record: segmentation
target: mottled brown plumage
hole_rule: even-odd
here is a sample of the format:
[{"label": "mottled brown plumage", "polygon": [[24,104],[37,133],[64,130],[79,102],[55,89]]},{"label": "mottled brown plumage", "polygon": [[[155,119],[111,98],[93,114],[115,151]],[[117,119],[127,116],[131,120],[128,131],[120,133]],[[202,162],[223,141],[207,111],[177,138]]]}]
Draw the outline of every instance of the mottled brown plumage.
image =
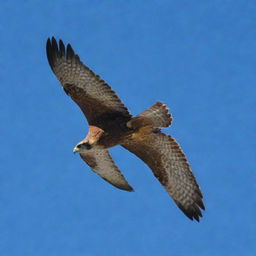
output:
[{"label": "mottled brown plumage", "polygon": [[99,175],[117,188],[129,191],[133,191],[133,189],[128,183],[113,161],[107,149],[116,145],[120,145],[142,159],[151,169],[156,177],[186,216],[193,220],[194,218],[198,221],[202,214],[200,209],[205,209],[202,199],[203,197],[199,187],[184,154],[176,141],[171,137],[161,132],[160,129],[167,127],[171,124],[172,118],[165,104],[159,102],[140,114],[132,118],[129,112],[117,96],[107,84],[98,76],[82,63],[69,44],[65,47],[61,39],[57,45],[57,41],[53,38],[47,40],[47,45],[46,47],[48,60],[52,70],[55,74],[62,85],[64,90],[78,105],[88,120],[89,126],[89,132],[85,139],[78,143],[74,150],[75,152],[79,152],[82,159]]},{"label": "mottled brown plumage", "polygon": [[127,182],[122,174],[119,170],[117,166],[116,166],[109,153],[108,150],[104,149],[93,149],[92,147],[92,149],[85,153],[80,153],[81,158],[98,174],[104,179],[114,186],[120,189],[129,191],[133,191],[133,189]]}]

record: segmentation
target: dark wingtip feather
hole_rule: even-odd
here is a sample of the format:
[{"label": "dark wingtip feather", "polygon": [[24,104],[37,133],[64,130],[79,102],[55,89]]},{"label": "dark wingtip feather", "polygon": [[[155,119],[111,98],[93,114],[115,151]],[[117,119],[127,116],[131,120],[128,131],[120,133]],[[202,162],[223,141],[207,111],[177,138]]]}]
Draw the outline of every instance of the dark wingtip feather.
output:
[{"label": "dark wingtip feather", "polygon": [[119,186],[121,185],[111,184],[113,185],[119,189],[130,192],[134,192],[134,190],[129,184],[123,185]]},{"label": "dark wingtip feather", "polygon": [[[66,48],[62,40],[60,39],[58,44],[56,39],[53,36],[50,40],[50,38],[47,39],[46,48],[46,52],[49,64],[52,70],[54,71],[54,66],[56,59],[64,57],[64,58],[68,59],[72,59],[75,54],[70,44],[68,44]],[[78,58],[77,55],[76,57]]]},{"label": "dark wingtip feather", "polygon": [[52,39],[52,44],[51,44],[54,55],[55,53],[58,57],[59,55],[58,45],[56,40],[53,36]]},{"label": "dark wingtip feather", "polygon": [[48,62],[52,70],[53,70],[53,60],[52,47],[51,40],[49,37],[47,40],[46,47],[46,51]]},{"label": "dark wingtip feather", "polygon": [[59,46],[61,57],[64,56],[65,56],[65,47],[63,42],[60,38],[59,42]]},{"label": "dark wingtip feather", "polygon": [[192,205],[188,208],[183,207],[181,204],[176,202],[181,211],[191,220],[196,220],[198,222],[200,221],[200,217],[202,217],[202,214],[200,210],[196,204]]},{"label": "dark wingtip feather", "polygon": [[71,59],[74,55],[74,52],[70,44],[68,44],[67,47],[67,56],[66,54],[67,58],[67,59]]},{"label": "dark wingtip feather", "polygon": [[135,191],[130,185],[129,188],[126,190],[129,192],[135,192]]},{"label": "dark wingtip feather", "polygon": [[197,203],[203,211],[204,209],[205,211],[205,207],[204,204],[202,200],[199,200]]},{"label": "dark wingtip feather", "polygon": [[193,206],[194,211],[198,216],[202,217],[202,214],[199,208],[195,203]]}]

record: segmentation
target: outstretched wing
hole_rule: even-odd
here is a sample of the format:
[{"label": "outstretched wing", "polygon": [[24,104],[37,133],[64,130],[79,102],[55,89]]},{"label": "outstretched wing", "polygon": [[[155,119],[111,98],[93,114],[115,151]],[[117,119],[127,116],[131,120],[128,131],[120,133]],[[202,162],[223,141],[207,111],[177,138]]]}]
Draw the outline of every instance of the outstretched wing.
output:
[{"label": "outstretched wing", "polygon": [[52,70],[62,85],[65,91],[79,106],[85,115],[90,125],[95,125],[100,127],[99,123],[101,123],[108,119],[113,120],[117,118],[121,123],[122,121],[126,123],[130,116],[129,112],[112,89],[102,80],[80,61],[79,56],[75,54],[70,44],[68,44],[66,48],[60,39],[59,46],[54,38],[47,40],[46,51],[49,64]]},{"label": "outstretched wing", "polygon": [[203,217],[200,209],[205,209],[202,199],[203,197],[199,187],[187,161],[184,154],[176,141],[172,137],[160,132],[159,133],[139,134],[133,136],[130,141],[122,145],[125,148],[143,160],[152,170],[155,176],[160,182],[178,206],[190,220],[196,219],[199,222],[199,217]]},{"label": "outstretched wing", "polygon": [[128,183],[112,159],[107,149],[97,149],[91,148],[93,149],[89,150],[85,153],[80,153],[81,158],[91,167],[94,172],[95,172],[105,180],[114,186],[120,189],[128,191],[134,191],[133,189]]}]

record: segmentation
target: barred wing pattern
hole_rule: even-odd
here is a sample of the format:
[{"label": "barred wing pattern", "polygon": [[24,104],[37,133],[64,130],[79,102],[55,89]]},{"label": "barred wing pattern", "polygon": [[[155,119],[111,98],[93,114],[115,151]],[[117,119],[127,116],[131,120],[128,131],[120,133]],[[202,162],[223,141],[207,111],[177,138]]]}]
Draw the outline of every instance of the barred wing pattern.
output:
[{"label": "barred wing pattern", "polygon": [[[172,118],[165,104],[159,102],[132,119],[130,113],[115,93],[99,76],[95,74],[79,60],[79,56],[75,53],[69,43],[66,48],[60,39],[58,44],[54,38],[47,40],[46,51],[49,64],[52,70],[62,85],[64,90],[78,105],[88,120],[89,125],[98,127],[108,134],[101,142],[104,148],[119,144],[143,160],[151,169],[156,177],[186,216],[197,221],[202,217],[201,209],[205,209],[202,199],[202,194],[183,152],[176,141],[172,137],[160,132],[160,129],[171,125]],[[133,189],[128,183],[113,161],[107,149],[93,147],[89,150],[80,152],[81,157],[92,169],[95,172],[108,182],[118,188],[129,191],[133,191]]]},{"label": "barred wing pattern", "polygon": [[170,126],[172,122],[172,117],[166,105],[161,102],[158,102],[152,106],[148,109],[136,116],[131,119],[127,124],[128,127],[136,130],[137,129],[144,126],[151,126],[153,130],[157,130]]},{"label": "barred wing pattern", "polygon": [[54,73],[62,85],[65,91],[79,106],[87,118],[89,124],[103,126],[99,124],[103,124],[105,120],[118,117],[119,122],[127,122],[131,117],[127,109],[120,100],[113,90],[102,80],[80,61],[79,56],[75,54],[70,44],[68,44],[66,49],[61,39],[58,46],[55,38],[47,40],[46,50],[47,52],[48,61]]},{"label": "barred wing pattern", "polygon": [[128,191],[134,191],[133,189],[128,183],[112,159],[107,149],[93,149],[92,147],[92,149],[85,153],[80,153],[81,158],[91,167],[94,172],[95,172],[105,180],[114,186],[120,189]]},{"label": "barred wing pattern", "polygon": [[151,133],[137,137],[135,136],[129,141],[121,145],[125,148],[143,160],[151,169],[156,177],[186,216],[192,220],[195,219],[199,222],[199,217],[203,217],[200,209],[205,209],[202,199],[203,197],[199,187],[187,161],[184,154],[176,141],[172,137],[160,132],[158,133]]}]

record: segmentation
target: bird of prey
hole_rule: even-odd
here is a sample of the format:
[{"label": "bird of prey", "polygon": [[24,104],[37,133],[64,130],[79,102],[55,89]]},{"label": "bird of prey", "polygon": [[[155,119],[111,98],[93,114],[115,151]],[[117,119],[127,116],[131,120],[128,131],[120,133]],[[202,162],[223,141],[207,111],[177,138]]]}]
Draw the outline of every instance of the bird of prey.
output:
[{"label": "bird of prey", "polygon": [[81,62],[79,56],[75,53],[70,44],[65,47],[61,39],[57,42],[53,36],[52,39],[48,38],[46,46],[46,51],[49,64],[53,72],[58,79],[67,95],[71,97],[78,105],[86,117],[89,124],[89,130],[87,136],[75,146],[74,152],[79,152],[81,157],[91,168],[95,172],[112,185],[122,190],[133,191],[133,189],[128,183],[110,156],[108,149],[116,145],[120,145],[138,157],[152,170],[154,175],[159,181],[178,206],[188,218],[198,220],[202,216],[201,209],[205,209],[202,199],[202,194],[188,162],[178,143],[172,137],[161,132],[161,129],[170,126],[172,122],[172,118],[165,104],[158,102],[142,113],[134,117],[130,114],[128,110],[108,84]]}]

